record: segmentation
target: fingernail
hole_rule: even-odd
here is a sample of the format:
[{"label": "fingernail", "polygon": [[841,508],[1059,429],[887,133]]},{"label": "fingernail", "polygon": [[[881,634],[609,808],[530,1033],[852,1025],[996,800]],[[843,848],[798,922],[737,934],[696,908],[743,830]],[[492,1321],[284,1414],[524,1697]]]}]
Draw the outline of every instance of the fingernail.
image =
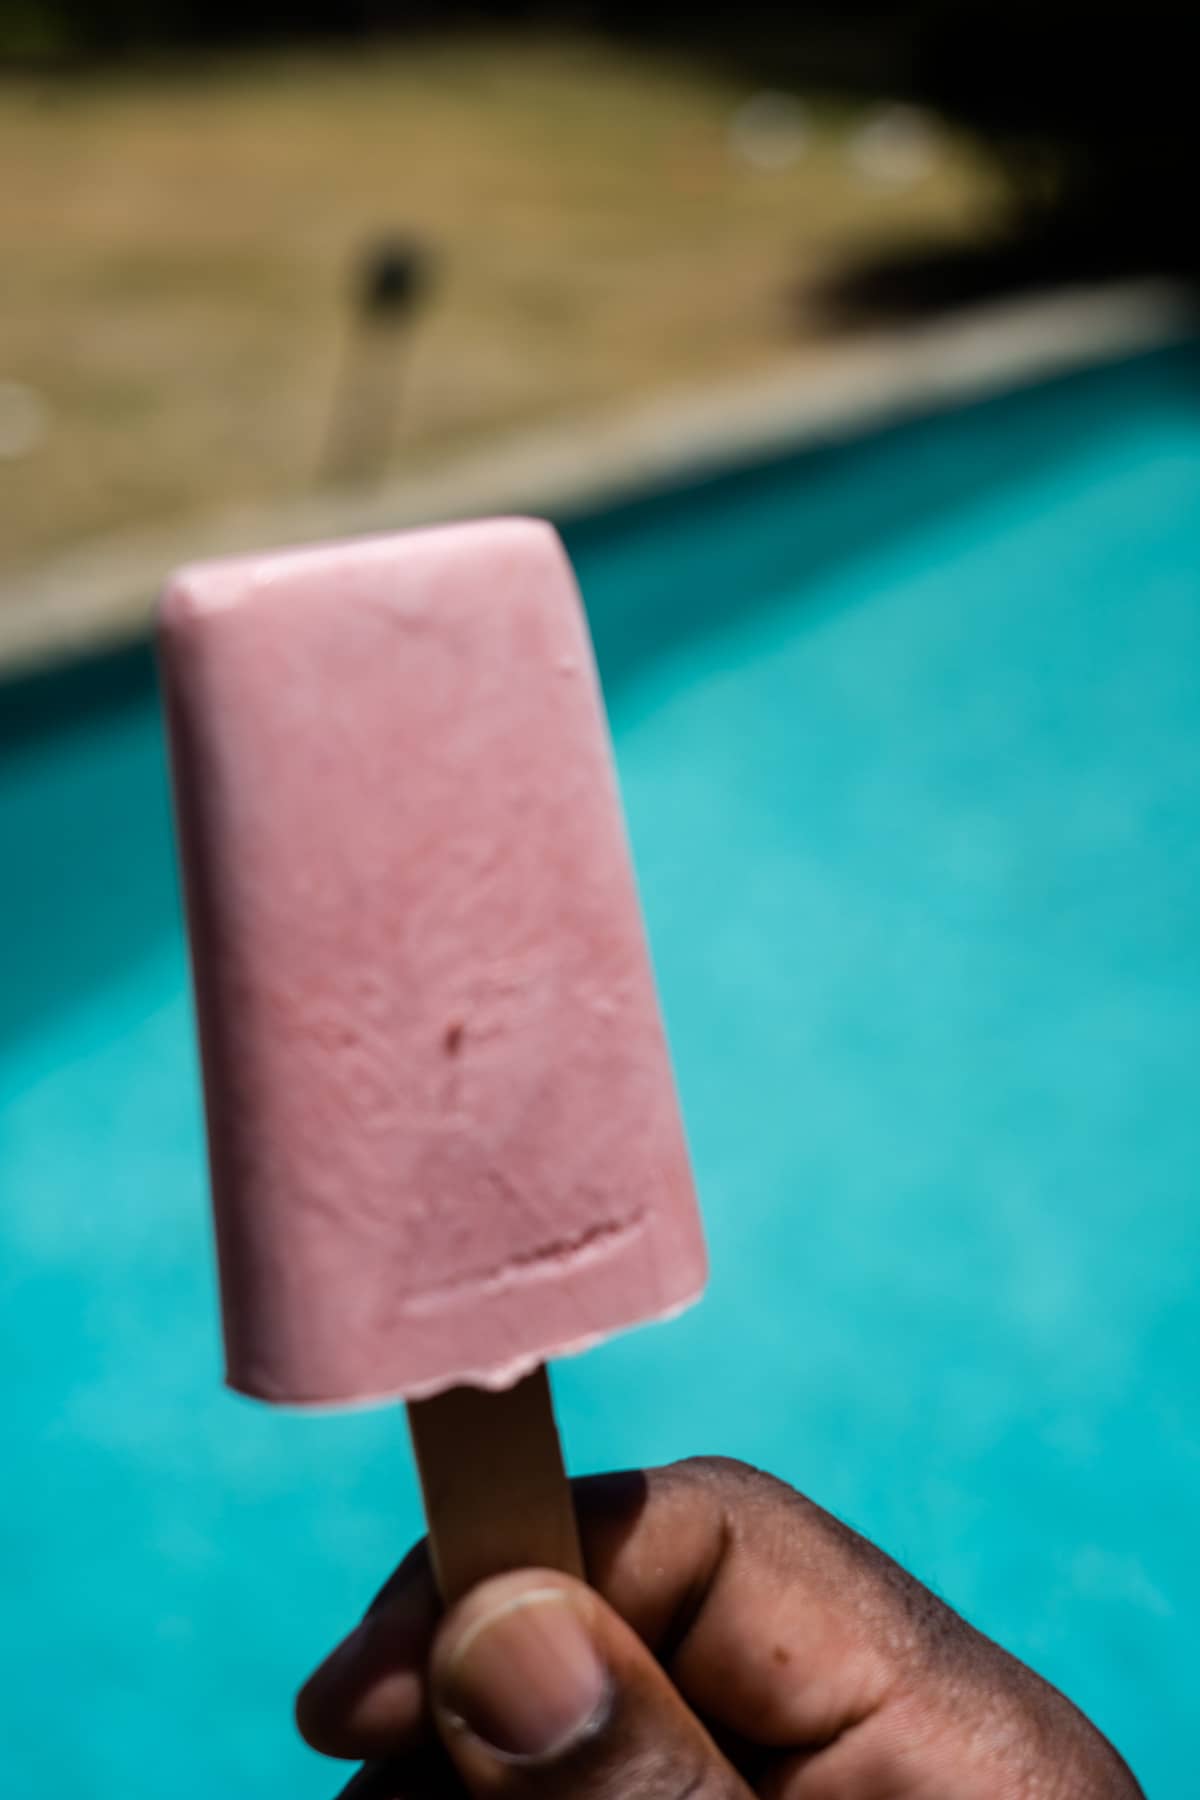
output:
[{"label": "fingernail", "polygon": [[501,1754],[541,1760],[566,1748],[601,1718],[608,1691],[608,1675],[570,1598],[557,1588],[534,1589],[504,1602],[472,1624],[452,1652],[442,1680],[441,1703],[480,1740]]}]

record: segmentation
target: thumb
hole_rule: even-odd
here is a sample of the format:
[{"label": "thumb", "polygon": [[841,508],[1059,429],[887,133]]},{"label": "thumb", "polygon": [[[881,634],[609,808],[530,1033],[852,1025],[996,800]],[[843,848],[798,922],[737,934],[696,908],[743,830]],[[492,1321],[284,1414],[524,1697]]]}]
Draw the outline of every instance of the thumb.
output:
[{"label": "thumb", "polygon": [[481,1800],[663,1800],[750,1800],[750,1793],[639,1638],[594,1591],[559,1573],[526,1570],[497,1577],[475,1588],[444,1620],[435,1639],[431,1665],[431,1698],[437,1728],[468,1792]]}]

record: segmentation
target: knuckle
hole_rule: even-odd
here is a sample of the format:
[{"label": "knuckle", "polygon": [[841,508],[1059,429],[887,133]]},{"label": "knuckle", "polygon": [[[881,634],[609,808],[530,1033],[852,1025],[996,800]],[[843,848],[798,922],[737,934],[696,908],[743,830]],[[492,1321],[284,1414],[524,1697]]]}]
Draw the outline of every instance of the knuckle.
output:
[{"label": "knuckle", "polygon": [[697,1455],[671,1465],[670,1473],[706,1487],[739,1491],[773,1489],[779,1485],[774,1478],[740,1460],[720,1455]]}]

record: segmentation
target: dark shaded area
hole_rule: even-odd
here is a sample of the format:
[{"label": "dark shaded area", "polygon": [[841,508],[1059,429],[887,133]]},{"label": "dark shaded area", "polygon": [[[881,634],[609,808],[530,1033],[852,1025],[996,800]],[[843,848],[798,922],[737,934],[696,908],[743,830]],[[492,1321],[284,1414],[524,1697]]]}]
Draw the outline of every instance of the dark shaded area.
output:
[{"label": "dark shaded area", "polygon": [[[178,904],[165,765],[161,756],[154,663],[148,647],[140,646],[0,687],[0,1038],[34,1024],[58,1005],[78,998],[174,930]],[[46,944],[55,945],[51,986],[48,991]]]},{"label": "dark shaded area", "polygon": [[154,656],[147,644],[139,643],[91,656],[86,661],[59,666],[0,682],[0,776],[8,772],[15,758],[36,747],[39,739],[56,740],[67,732],[91,730],[109,715],[119,714],[155,688]]},{"label": "dark shaded area", "polygon": [[1065,218],[1061,228],[1023,229],[1016,223],[998,231],[993,240],[970,245],[884,248],[847,263],[816,284],[805,274],[798,280],[793,294],[784,294],[785,305],[810,332],[816,319],[826,331],[852,331],[866,326],[926,319],[991,300],[1073,284],[1099,284],[1155,274],[1192,280],[1189,243],[1180,243],[1175,256],[1150,254],[1151,247],[1127,241],[1075,236]]},{"label": "dark shaded area", "polygon": [[0,44],[13,51],[92,55],[134,48],[315,39],[332,40],[450,28],[551,26],[621,33],[708,55],[739,55],[782,77],[799,73],[840,80],[855,69],[891,70],[903,55],[904,38],[926,8],[921,4],[886,5],[879,0],[813,0],[799,7],[776,0],[751,0],[734,10],[698,7],[678,0],[415,0],[214,0],[4,0],[0,13]]},{"label": "dark shaded area", "polygon": [[1167,0],[1099,7],[1079,1],[983,0],[969,7],[938,0],[927,7],[914,36],[913,81],[916,94],[989,140],[1001,153],[1010,191],[1012,222],[1043,252],[1088,271],[1104,266],[1157,265],[1194,271],[1199,263],[1191,194],[1198,155],[1195,128],[1194,10]]},{"label": "dark shaded area", "polygon": [[[787,23],[781,8],[751,0],[734,21],[699,36],[708,53],[770,85],[823,86],[850,95],[889,95],[927,106],[988,146],[999,171],[995,210],[986,240],[964,248],[874,249],[858,265],[842,269],[818,298],[828,322],[850,326],[878,319],[926,314],[1024,289],[1157,273],[1193,279],[1200,273],[1200,237],[1190,223],[1200,146],[1195,129],[1194,11],[1171,0],[1097,7],[1082,0],[926,0],[913,4],[802,8]],[[651,9],[660,22],[679,13],[669,2]],[[813,295],[809,286],[804,297],[810,322]]]}]

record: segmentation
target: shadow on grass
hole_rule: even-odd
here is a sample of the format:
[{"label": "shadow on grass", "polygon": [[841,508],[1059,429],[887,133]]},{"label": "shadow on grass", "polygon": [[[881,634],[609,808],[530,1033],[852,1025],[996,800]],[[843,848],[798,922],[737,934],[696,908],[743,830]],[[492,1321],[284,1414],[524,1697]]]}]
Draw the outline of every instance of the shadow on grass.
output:
[{"label": "shadow on grass", "polygon": [[1178,256],[1171,257],[1156,244],[1117,243],[1087,229],[1074,234],[1058,227],[1052,231],[1015,232],[986,242],[959,247],[936,245],[879,250],[844,265],[815,289],[810,279],[796,285],[793,305],[811,331],[814,313],[826,330],[846,330],[931,319],[963,307],[1056,288],[1113,283],[1139,277],[1168,277],[1200,290],[1200,277],[1188,244],[1180,244]]}]

